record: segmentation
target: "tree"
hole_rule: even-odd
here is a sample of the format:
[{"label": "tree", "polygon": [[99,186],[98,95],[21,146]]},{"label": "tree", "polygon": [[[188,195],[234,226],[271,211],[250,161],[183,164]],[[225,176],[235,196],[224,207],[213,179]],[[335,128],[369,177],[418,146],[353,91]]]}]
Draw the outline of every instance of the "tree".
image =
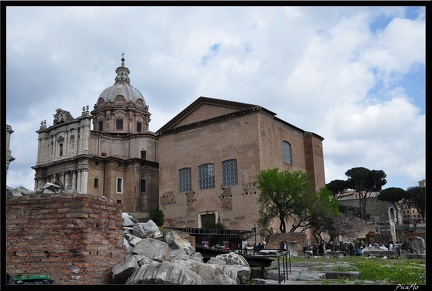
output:
[{"label": "tree", "polygon": [[313,230],[312,234],[318,242],[323,241],[322,234],[326,233],[330,235],[331,240],[339,235],[334,231],[333,224],[335,217],[340,216],[341,212],[339,210],[339,202],[337,198],[333,195],[332,191],[329,190],[325,187],[323,187],[314,195],[312,203],[308,206],[308,214],[307,218],[308,224],[303,228],[312,228]]},{"label": "tree", "polygon": [[405,199],[410,207],[416,208],[418,212],[422,217],[423,221],[425,218],[426,212],[425,205],[426,201],[425,203],[426,188],[417,186],[415,187],[411,187],[407,189],[405,195]]},{"label": "tree", "polygon": [[282,233],[286,233],[286,220],[293,217],[301,216],[301,213],[305,211],[313,198],[312,187],[306,174],[301,171],[291,171],[285,170],[280,172],[276,167],[272,169],[262,170],[258,173],[256,180],[257,188],[261,191],[258,198],[259,208],[259,218],[258,225],[263,228],[267,228],[273,219],[279,219],[280,223],[279,229]]},{"label": "tree", "polygon": [[206,212],[206,214],[201,216],[202,218],[202,228],[207,229],[215,229],[222,230],[226,229],[226,228],[221,221],[221,219],[220,214],[217,218],[217,222],[216,219],[216,215],[213,213]]},{"label": "tree", "polygon": [[355,213],[359,211],[357,207],[344,207],[340,204],[340,210],[342,214],[334,217],[333,221],[331,221],[333,231],[329,232],[331,237],[335,237],[339,236],[351,238],[356,238],[360,232],[364,232],[367,228],[367,226],[362,219],[361,221],[359,215]]},{"label": "tree", "polygon": [[[341,212],[344,213],[349,213],[353,215],[354,217],[361,218],[361,211],[359,207],[352,206],[348,205],[342,205],[342,203],[339,207]],[[366,220],[369,220],[370,218],[370,213],[366,213]]]},{"label": "tree", "polygon": [[[396,202],[398,202],[403,199],[406,195],[406,191],[404,189],[396,187],[391,187],[380,191],[380,195],[379,193],[377,197],[379,199],[377,200],[391,202],[393,205],[396,212],[397,213],[398,212],[398,208],[396,204]],[[397,224],[399,223],[398,216],[397,214],[396,217]]]},{"label": "tree", "polygon": [[385,172],[381,170],[370,170],[366,168],[362,167],[356,167],[347,171],[345,174],[348,178],[346,182],[346,188],[355,190],[359,196],[359,207],[361,211],[361,219],[366,222],[366,205],[367,199],[369,199],[373,191],[380,191],[383,185],[385,185],[387,182],[385,178],[386,176]]},{"label": "tree", "polygon": [[332,191],[333,195],[335,196],[341,192],[345,191],[346,190],[346,186],[347,184],[345,180],[340,180],[336,179],[327,184],[326,185],[327,189],[331,191]]},{"label": "tree", "polygon": [[151,209],[150,213],[149,214],[149,219],[151,220],[159,227],[163,226],[164,222],[164,214],[162,210],[158,209]]}]

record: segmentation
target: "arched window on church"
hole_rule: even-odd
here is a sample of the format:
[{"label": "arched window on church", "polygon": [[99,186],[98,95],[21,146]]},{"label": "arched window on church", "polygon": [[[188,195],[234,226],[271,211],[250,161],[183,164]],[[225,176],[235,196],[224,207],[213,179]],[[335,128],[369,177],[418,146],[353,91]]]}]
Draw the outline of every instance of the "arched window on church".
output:
[{"label": "arched window on church", "polygon": [[188,192],[192,191],[191,180],[191,168],[183,168],[179,170],[179,191],[182,192]]},{"label": "arched window on church", "polygon": [[227,186],[236,185],[238,184],[237,165],[237,160],[235,159],[229,159],[231,160],[226,160],[222,162],[223,178],[223,186]]},{"label": "arched window on church", "polygon": [[209,163],[207,164],[203,164],[199,166],[199,177],[200,189],[206,189],[215,188],[215,170],[214,165],[213,163]]},{"label": "arched window on church", "polygon": [[286,141],[283,141],[282,144],[283,158],[283,162],[286,164],[292,165],[292,159],[291,144]]}]

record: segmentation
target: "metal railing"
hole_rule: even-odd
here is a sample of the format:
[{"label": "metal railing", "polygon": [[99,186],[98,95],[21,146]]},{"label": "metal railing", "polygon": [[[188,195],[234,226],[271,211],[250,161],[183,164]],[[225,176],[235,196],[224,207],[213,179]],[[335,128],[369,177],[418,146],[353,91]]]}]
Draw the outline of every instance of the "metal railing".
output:
[{"label": "metal railing", "polygon": [[280,285],[283,280],[284,282],[289,279],[288,277],[288,273],[291,273],[291,259],[290,252],[289,250],[283,251],[278,250],[280,249],[265,249],[265,250],[270,252],[271,253],[264,255],[267,257],[275,257],[277,258],[278,278],[278,282]]},{"label": "metal railing", "polygon": [[[289,251],[285,251],[281,253],[279,253],[277,254],[278,266],[278,281],[280,285],[283,279],[284,283],[287,279],[288,281],[288,272],[291,273],[291,266],[290,253]],[[282,261],[282,267],[281,264],[281,259]],[[282,268],[282,272],[281,274],[281,270]]]}]

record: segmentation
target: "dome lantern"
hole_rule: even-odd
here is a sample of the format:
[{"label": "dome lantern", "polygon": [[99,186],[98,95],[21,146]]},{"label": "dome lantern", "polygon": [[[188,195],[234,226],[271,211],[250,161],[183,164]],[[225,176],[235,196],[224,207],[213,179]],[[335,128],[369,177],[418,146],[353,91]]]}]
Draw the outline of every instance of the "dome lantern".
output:
[{"label": "dome lantern", "polygon": [[140,99],[145,105],[145,101],[143,96],[140,91],[133,87],[130,83],[130,77],[129,79],[130,70],[125,66],[125,62],[124,53],[122,53],[121,64],[116,70],[115,83],[111,86],[107,88],[101,93],[99,98],[103,98],[105,102],[114,101],[118,95],[122,95],[127,102],[131,101],[135,103]]}]

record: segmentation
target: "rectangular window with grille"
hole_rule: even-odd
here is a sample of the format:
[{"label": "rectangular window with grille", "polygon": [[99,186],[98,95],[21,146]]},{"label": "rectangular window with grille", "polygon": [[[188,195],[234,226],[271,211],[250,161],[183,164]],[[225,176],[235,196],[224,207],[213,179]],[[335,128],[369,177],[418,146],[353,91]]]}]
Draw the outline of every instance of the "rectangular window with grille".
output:
[{"label": "rectangular window with grille", "polygon": [[215,188],[215,171],[214,164],[212,163],[207,163],[209,164],[204,164],[199,166],[199,177],[200,189],[206,189]]},{"label": "rectangular window with grille", "polygon": [[227,186],[236,185],[238,184],[237,165],[237,160],[235,159],[231,159],[222,162],[223,178],[223,186]]},{"label": "rectangular window with grille", "polygon": [[191,168],[183,168],[179,170],[179,191],[182,192],[188,192],[192,191],[191,182]]},{"label": "rectangular window with grille", "polygon": [[98,188],[98,178],[95,178],[94,181],[94,188]]}]

